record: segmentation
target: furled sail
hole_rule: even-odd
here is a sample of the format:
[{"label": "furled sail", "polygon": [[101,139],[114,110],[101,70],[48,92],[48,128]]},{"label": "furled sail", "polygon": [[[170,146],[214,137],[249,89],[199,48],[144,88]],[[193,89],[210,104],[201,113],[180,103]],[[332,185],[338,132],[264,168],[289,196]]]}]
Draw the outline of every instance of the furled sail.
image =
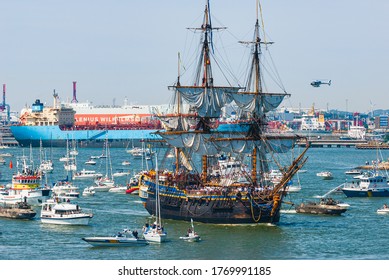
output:
[{"label": "furled sail", "polygon": [[183,152],[184,151],[180,151],[179,155],[180,161],[187,170],[192,171],[193,169],[193,168],[186,156]]},{"label": "furled sail", "polygon": [[160,136],[169,144],[175,147],[182,148],[191,149],[192,152],[210,155],[220,154],[220,152],[229,153],[243,153],[250,154],[255,147],[259,149],[263,145],[266,152],[283,153],[287,152],[292,149],[297,138],[293,135],[278,136],[270,135],[264,135],[260,138],[246,137],[238,137],[235,135],[230,134],[200,133],[192,131],[193,132],[167,134],[169,133],[159,133]]},{"label": "furled sail", "polygon": [[187,102],[193,106],[200,117],[219,118],[221,115],[223,107],[231,102],[231,96],[236,93],[242,88],[236,87],[177,87],[177,89],[181,94],[182,98]]},{"label": "furled sail", "polygon": [[284,97],[290,94],[276,93],[264,93],[260,94],[256,93],[251,93],[241,92],[243,93],[231,94],[230,99],[235,101],[236,105],[244,112],[256,113],[258,114],[262,113],[266,113],[277,108],[281,103],[283,101]]}]

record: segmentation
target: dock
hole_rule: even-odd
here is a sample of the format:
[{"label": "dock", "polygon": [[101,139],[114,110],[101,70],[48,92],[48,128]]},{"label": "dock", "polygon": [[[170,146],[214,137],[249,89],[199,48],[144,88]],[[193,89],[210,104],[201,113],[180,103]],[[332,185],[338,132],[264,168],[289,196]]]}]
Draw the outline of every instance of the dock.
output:
[{"label": "dock", "polygon": [[[359,145],[367,144],[367,140],[352,140],[332,139],[308,139],[308,141],[310,145],[310,147],[314,148],[314,147],[318,148],[331,147],[335,147],[339,148],[344,147],[348,148],[352,147],[356,148]],[[297,144],[298,145],[302,147],[306,147],[306,143],[304,139],[303,141],[298,141]]]}]

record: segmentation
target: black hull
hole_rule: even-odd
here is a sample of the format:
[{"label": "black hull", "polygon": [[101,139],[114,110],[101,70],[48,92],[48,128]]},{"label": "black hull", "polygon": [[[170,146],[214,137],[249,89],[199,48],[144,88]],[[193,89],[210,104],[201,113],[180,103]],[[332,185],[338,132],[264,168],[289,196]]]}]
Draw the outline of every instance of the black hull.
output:
[{"label": "black hull", "polygon": [[[281,205],[280,202],[273,216],[271,215],[272,207],[252,208],[250,201],[234,200],[217,200],[207,201],[196,199],[187,199],[160,196],[160,206],[161,216],[163,219],[184,220],[189,222],[191,218],[197,222],[216,224],[247,224],[270,223],[278,223],[280,219],[279,209]],[[150,195],[150,193],[145,205],[146,210],[152,215],[156,214],[155,196]]]}]

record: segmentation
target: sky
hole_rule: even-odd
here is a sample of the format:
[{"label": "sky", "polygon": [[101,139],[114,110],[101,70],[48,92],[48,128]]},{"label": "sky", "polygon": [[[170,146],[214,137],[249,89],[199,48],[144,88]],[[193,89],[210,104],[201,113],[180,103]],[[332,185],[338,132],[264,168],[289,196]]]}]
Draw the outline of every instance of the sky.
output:
[{"label": "sky", "polygon": [[[125,97],[133,104],[167,104],[171,95],[167,87],[175,82],[177,75],[177,53],[182,54],[183,69],[190,56],[188,50],[198,43],[189,38],[187,27],[199,27],[202,22],[205,0],[151,0],[147,1],[115,0],[1,0],[0,8],[0,84],[7,84],[6,101],[13,111],[19,111],[26,105],[31,105],[37,98],[51,106],[54,88],[64,102],[72,99],[72,82],[77,80],[77,98],[79,102],[90,101],[97,105],[123,105]],[[308,108],[314,104],[316,108],[368,112],[373,109],[389,109],[388,95],[389,35],[389,1],[383,0],[358,1],[344,0],[332,1],[316,0],[261,0],[265,32],[276,43],[271,46],[272,56],[285,89],[292,96],[283,102],[282,106]],[[229,28],[219,37],[228,41],[224,45],[224,51],[232,56],[229,60],[232,70],[239,68],[242,47],[238,45],[237,40],[251,40],[255,19],[255,0],[211,0],[212,24]],[[331,86],[311,87],[310,82],[317,79],[333,80]]]}]

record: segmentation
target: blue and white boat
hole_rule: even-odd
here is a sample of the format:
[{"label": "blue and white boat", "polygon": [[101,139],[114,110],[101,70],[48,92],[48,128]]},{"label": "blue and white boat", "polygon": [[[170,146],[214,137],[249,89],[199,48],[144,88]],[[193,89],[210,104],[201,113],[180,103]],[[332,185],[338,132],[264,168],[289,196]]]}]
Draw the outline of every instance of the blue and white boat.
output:
[{"label": "blue and white boat", "polygon": [[357,181],[350,183],[345,183],[342,189],[343,193],[348,197],[389,197],[389,186],[387,182],[387,178],[378,174],[374,172],[368,172],[370,173],[365,173],[361,176],[359,181]]}]

